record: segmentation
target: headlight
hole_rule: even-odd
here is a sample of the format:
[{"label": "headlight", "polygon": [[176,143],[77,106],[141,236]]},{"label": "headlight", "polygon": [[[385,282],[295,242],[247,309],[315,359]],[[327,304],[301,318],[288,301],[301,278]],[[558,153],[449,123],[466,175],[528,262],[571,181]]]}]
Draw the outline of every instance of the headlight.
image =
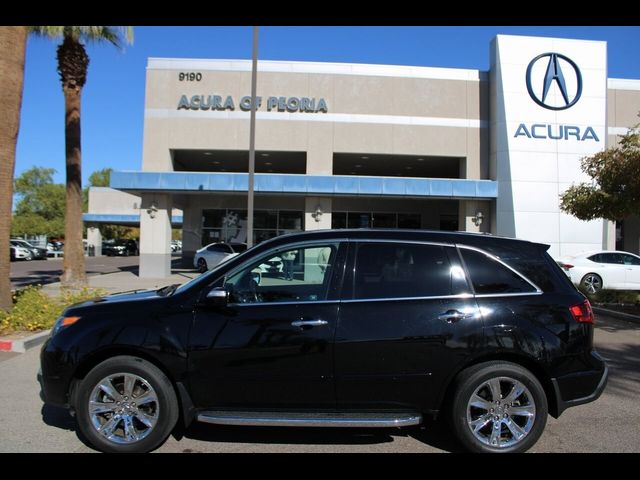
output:
[{"label": "headlight", "polygon": [[74,316],[62,316],[58,318],[53,327],[51,334],[52,337],[56,335],[59,331],[73,324],[78,321],[82,317]]}]

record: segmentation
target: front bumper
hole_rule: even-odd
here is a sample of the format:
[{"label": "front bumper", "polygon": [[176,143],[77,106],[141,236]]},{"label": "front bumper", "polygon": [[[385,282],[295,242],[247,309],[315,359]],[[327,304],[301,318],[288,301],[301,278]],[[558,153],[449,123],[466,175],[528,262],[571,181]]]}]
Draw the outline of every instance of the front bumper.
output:
[{"label": "front bumper", "polygon": [[73,376],[73,369],[71,365],[63,360],[64,355],[57,351],[46,349],[51,340],[51,336],[41,349],[40,358],[41,367],[37,375],[37,379],[41,387],[40,398],[47,404],[65,408],[69,408],[69,392]]},{"label": "front bumper", "polygon": [[593,352],[592,356],[601,362],[602,368],[589,371],[576,373],[556,378],[551,379],[553,386],[557,404],[555,417],[557,417],[567,409],[576,406],[592,402],[598,399],[604,391],[608,380],[609,370],[607,366],[597,353]]}]

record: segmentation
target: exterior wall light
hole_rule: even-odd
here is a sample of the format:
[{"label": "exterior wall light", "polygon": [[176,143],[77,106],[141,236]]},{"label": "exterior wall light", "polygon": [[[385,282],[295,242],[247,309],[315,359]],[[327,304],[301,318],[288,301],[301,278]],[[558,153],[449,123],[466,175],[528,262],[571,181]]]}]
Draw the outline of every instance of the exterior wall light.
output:
[{"label": "exterior wall light", "polygon": [[474,225],[479,226],[482,224],[484,216],[483,212],[480,210],[478,210],[475,215],[472,219]]},{"label": "exterior wall light", "polygon": [[157,205],[155,201],[153,202],[152,202],[150,207],[147,209],[147,213],[148,213],[150,218],[153,219],[155,218],[158,211]]},{"label": "exterior wall light", "polygon": [[311,214],[314,219],[316,222],[320,222],[323,214],[323,212],[320,205],[318,205],[313,213]]}]

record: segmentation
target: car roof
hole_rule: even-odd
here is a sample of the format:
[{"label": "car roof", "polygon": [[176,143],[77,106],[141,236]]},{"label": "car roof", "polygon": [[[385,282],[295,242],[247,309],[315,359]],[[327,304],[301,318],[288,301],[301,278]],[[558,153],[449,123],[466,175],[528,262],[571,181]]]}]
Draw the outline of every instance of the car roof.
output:
[{"label": "car roof", "polygon": [[265,241],[260,244],[274,246],[281,243],[287,243],[291,241],[308,241],[330,239],[351,239],[355,240],[376,239],[433,242],[451,244],[465,244],[477,246],[505,243],[548,249],[549,245],[513,238],[496,236],[486,233],[458,232],[434,230],[400,229],[386,229],[364,228],[362,229],[332,229],[297,232],[281,235]]},{"label": "car roof", "polygon": [[607,254],[611,253],[622,254],[627,254],[637,256],[639,255],[630,252],[615,250],[593,250],[591,251],[583,252],[568,258],[584,258],[597,254]]}]

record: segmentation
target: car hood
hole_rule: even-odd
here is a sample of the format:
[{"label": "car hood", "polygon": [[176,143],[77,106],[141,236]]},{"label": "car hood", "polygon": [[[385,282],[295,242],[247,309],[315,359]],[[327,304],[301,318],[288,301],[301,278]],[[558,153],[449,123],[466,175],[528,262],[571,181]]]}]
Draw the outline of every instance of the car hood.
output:
[{"label": "car hood", "polygon": [[68,307],[67,312],[73,311],[78,312],[87,308],[92,308],[102,306],[108,306],[121,303],[134,302],[164,298],[159,292],[158,290],[133,290],[131,291],[123,292],[104,296],[78,303]]}]

